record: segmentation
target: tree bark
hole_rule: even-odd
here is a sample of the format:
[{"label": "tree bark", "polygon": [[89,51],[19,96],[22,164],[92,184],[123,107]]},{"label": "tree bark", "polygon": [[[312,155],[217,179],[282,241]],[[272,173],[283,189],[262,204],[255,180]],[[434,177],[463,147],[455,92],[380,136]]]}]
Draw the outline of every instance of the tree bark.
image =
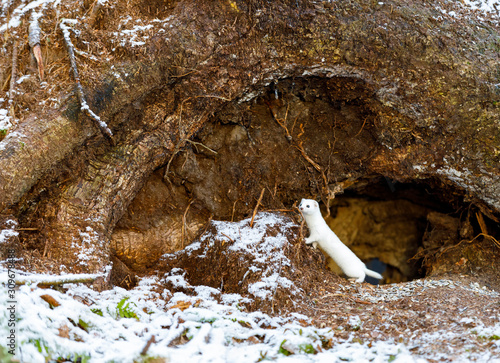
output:
[{"label": "tree bark", "polygon": [[[121,62],[112,69],[102,67],[92,71],[99,75],[97,81],[89,81],[89,70],[81,75],[90,105],[110,126],[117,137],[117,146],[109,147],[102,139],[97,155],[88,158],[88,165],[70,181],[65,182],[57,197],[44,207],[47,221],[42,233],[49,243],[48,255],[59,264],[78,271],[94,272],[103,268],[109,261],[109,239],[114,227],[149,175],[157,168],[167,164],[172,156],[214,115],[232,105],[247,102],[262,93],[266,87],[281,80],[314,78],[358,80],[365,91],[365,100],[376,116],[379,151],[368,161],[372,170],[397,180],[437,178],[462,189],[494,213],[500,211],[500,145],[497,73],[499,29],[494,24],[445,15],[432,4],[401,1],[379,3],[370,1],[340,2],[277,1],[228,2],[224,1],[198,2],[178,1],[169,14],[175,26],[162,28],[140,49],[125,48]],[[33,116],[20,124],[18,134],[12,133],[0,143],[0,209],[12,208],[45,174],[91,138],[99,138],[89,121],[70,111],[74,109],[74,99],[69,97],[64,108],[42,119]],[[126,113],[132,109],[141,109],[134,122]],[[90,38],[99,43],[98,31]],[[107,31],[111,33],[117,26],[109,25]]]}]

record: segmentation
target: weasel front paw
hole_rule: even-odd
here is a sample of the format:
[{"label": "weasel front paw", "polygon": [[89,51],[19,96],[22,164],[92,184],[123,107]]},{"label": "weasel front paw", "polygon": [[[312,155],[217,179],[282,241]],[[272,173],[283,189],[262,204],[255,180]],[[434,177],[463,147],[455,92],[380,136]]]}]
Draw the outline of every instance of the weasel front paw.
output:
[{"label": "weasel front paw", "polygon": [[306,238],[305,239],[305,243],[308,245],[312,244],[312,247],[315,249],[317,249],[318,245],[318,243],[315,238],[308,237]]},{"label": "weasel front paw", "polygon": [[306,237],[305,239],[305,243],[307,244],[311,244],[315,242],[315,239],[310,237]]}]

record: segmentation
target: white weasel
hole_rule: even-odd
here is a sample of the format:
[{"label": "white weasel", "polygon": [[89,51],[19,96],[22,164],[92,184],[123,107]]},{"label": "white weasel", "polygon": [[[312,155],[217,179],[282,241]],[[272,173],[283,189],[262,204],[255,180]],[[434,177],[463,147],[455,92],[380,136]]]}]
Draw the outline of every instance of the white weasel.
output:
[{"label": "white weasel", "polygon": [[320,246],[335,262],[349,278],[355,278],[357,282],[363,282],[366,275],[382,280],[382,276],[378,273],[368,269],[364,263],[344,244],[340,240],[334,232],[330,228],[325,221],[322,216],[317,202],[309,199],[302,199],[299,208],[305,220],[310,232],[310,236],[304,239],[306,244],[311,244],[317,242]]}]

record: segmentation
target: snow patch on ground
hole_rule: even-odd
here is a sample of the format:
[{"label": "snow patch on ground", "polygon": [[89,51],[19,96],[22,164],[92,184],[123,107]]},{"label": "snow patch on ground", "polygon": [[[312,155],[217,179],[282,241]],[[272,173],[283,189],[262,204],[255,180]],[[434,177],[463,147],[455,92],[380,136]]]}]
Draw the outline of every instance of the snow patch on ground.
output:
[{"label": "snow patch on ground", "polygon": [[[271,317],[260,312],[240,312],[238,302],[243,298],[237,294],[221,294],[217,289],[201,286],[196,287],[197,294],[192,297],[179,292],[171,296],[167,304],[153,288],[157,282],[157,278],[143,278],[135,289],[128,291],[117,287],[111,290],[98,293],[81,284],[65,284],[66,293],[39,288],[34,285],[22,285],[16,292],[16,358],[24,362],[40,363],[49,358],[86,358],[89,363],[141,361],[148,357],[163,357],[172,362],[254,362],[265,358],[278,361],[295,362],[426,362],[434,355],[430,349],[427,357],[413,355],[409,346],[393,341],[378,341],[361,344],[350,339],[342,341],[335,337],[335,331],[331,328],[320,329],[312,326],[303,326],[309,319],[299,314],[288,317]],[[471,333],[487,339],[500,335],[500,323],[493,327],[476,327]],[[3,336],[7,336],[8,309],[1,309],[0,314],[0,330]],[[344,325],[335,329],[353,329],[362,325],[362,321],[354,315]],[[53,308],[42,299],[42,295],[49,295],[61,305]],[[0,306],[8,306],[6,294],[0,294]],[[141,353],[154,335],[154,340],[143,357]],[[213,294],[222,295],[224,303],[216,303]],[[488,353],[490,361],[495,361],[494,355]],[[330,348],[322,348],[330,340]],[[428,336],[429,342],[436,337]]]},{"label": "snow patch on ground", "polygon": [[[8,242],[11,237],[16,236],[19,234],[16,230],[15,232],[15,227],[17,226],[17,222],[13,220],[7,220],[5,223],[8,228],[1,230],[0,231],[0,244],[6,242]],[[0,278],[1,280],[1,275]]]},{"label": "snow patch on ground", "polygon": [[[248,291],[254,296],[264,299],[271,299],[274,293],[278,287],[287,289],[295,293],[299,292],[298,288],[288,279],[280,275],[281,268],[285,266],[291,266],[291,262],[282,250],[288,245],[288,239],[283,232],[295,225],[281,214],[261,212],[256,215],[253,226],[250,227],[251,218],[236,222],[211,221],[217,231],[215,236],[208,232],[201,236],[200,241],[193,244],[186,249],[190,251],[199,251],[202,247],[202,243],[208,239],[222,241],[229,244],[229,250],[252,256],[252,262],[259,266],[252,265],[249,270],[253,272],[260,271],[260,265],[265,266],[266,270],[262,274],[262,279],[248,287]],[[213,246],[209,241],[205,246],[200,257],[204,255]],[[278,230],[274,236],[267,233],[272,226]]]},{"label": "snow patch on ground", "polygon": [[480,10],[484,12],[493,13],[497,13],[500,9],[500,4],[498,0],[463,0],[462,2],[464,5],[469,7],[475,10]]},{"label": "snow patch on ground", "polygon": [[[9,111],[5,108],[0,108],[0,131],[6,131],[12,127],[11,117],[9,115]],[[0,103],[4,100],[0,98]]]},{"label": "snow patch on ground", "polygon": [[[363,328],[363,321],[356,313],[333,327],[318,328],[312,325],[309,318],[298,313],[273,317],[259,311],[247,312],[243,307],[250,299],[234,293],[224,294],[218,289],[206,286],[188,286],[183,269],[173,269],[167,277],[143,277],[136,288],[128,291],[118,287],[99,293],[82,284],[65,283],[62,291],[38,288],[36,283],[83,278],[94,278],[98,276],[69,274],[61,276],[38,275],[15,271],[16,281],[24,283],[15,289],[14,297],[7,295],[8,271],[0,268],[0,306],[14,306],[14,310],[0,309],[0,334],[5,337],[10,335],[9,320],[15,321],[16,358],[23,362],[40,363],[61,358],[95,363],[112,362],[132,363],[160,357],[170,362],[254,362],[266,359],[282,362],[424,362],[447,357],[424,347],[442,338],[460,338],[452,329],[444,327],[438,335],[418,336],[413,341],[426,352],[412,353],[415,346],[390,339],[361,342],[352,334],[347,339],[338,337],[337,331],[355,331]],[[267,252],[279,263],[288,263],[277,251],[286,243],[275,225],[291,223],[279,215],[261,212],[256,218],[254,228],[249,228],[249,219],[239,222],[215,222],[217,238],[225,238],[234,250],[251,251],[256,259],[264,257]],[[395,300],[424,289],[444,286],[465,288],[495,298],[499,294],[476,284],[465,286],[448,280],[418,280],[403,285],[391,285],[361,294],[355,285],[339,293],[352,295],[375,303],[381,299]],[[462,356],[457,362],[466,362],[471,357],[479,361],[499,362],[494,353],[500,349],[497,338],[500,334],[500,323],[486,328],[480,321],[474,321],[469,331],[471,336],[492,341],[495,347],[489,352]],[[173,292],[162,288],[166,279],[179,287],[192,287],[194,293]],[[284,283],[272,273],[266,277],[264,284]],[[0,237],[14,232],[16,222],[7,223],[9,228],[0,232]],[[55,300],[60,305],[50,307],[47,296]],[[8,350],[4,339],[0,344],[0,352]],[[274,237],[265,232],[267,227],[274,228]],[[202,248],[201,243],[187,248],[193,250]]]}]

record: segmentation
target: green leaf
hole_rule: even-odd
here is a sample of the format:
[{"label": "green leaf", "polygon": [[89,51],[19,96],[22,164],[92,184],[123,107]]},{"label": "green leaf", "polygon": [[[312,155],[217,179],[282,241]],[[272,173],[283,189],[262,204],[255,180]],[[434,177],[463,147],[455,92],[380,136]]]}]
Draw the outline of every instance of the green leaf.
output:
[{"label": "green leaf", "polygon": [[289,351],[285,348],[283,347],[284,343],[288,340],[284,339],[280,345],[278,352],[279,353],[284,354],[282,355],[289,356],[293,354],[293,353]]}]

